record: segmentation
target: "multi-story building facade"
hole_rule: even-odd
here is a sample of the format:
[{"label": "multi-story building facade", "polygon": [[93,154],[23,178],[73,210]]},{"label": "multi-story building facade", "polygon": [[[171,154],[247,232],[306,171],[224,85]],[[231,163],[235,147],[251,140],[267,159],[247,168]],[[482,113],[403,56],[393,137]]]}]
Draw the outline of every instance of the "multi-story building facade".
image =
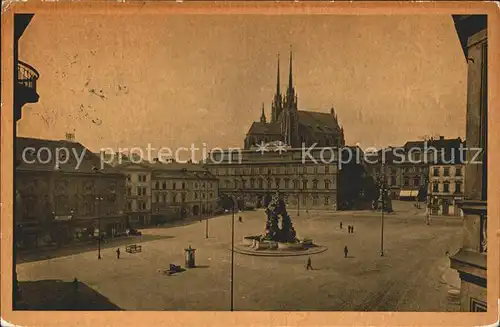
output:
[{"label": "multi-story building facade", "polygon": [[444,152],[448,149],[452,148],[456,148],[458,154],[458,149],[462,143],[461,138],[451,139],[446,139],[443,135],[437,139],[431,139],[423,141],[408,141],[404,146],[398,147],[391,147],[379,150],[377,153],[369,157],[369,169],[373,177],[379,174],[384,175],[389,191],[389,196],[393,199],[419,201],[427,201],[430,166],[442,157]]},{"label": "multi-story building facade", "polygon": [[445,162],[437,162],[430,165],[428,182],[428,213],[434,215],[446,215],[461,216],[462,212],[459,207],[459,203],[464,200],[464,176],[465,172],[464,165],[462,160],[455,160],[451,161],[445,160]]},{"label": "multi-story building facade", "polygon": [[125,212],[128,217],[128,221],[131,227],[138,227],[152,224],[151,223],[151,219],[152,205],[151,201],[152,195],[152,170],[149,164],[133,163],[129,162],[115,166],[125,175],[126,193],[126,207]]},{"label": "multi-story building facade", "polygon": [[152,193],[151,204],[152,221],[157,224],[162,223],[168,220],[191,217],[195,216],[200,217],[213,214],[216,211],[219,192],[219,187],[218,180],[200,164],[184,163],[170,163],[168,164],[158,163],[149,164],[151,171]]},{"label": "multi-story building facade", "polygon": [[[112,237],[126,228],[126,219],[124,214],[125,202],[125,179],[122,173],[108,165],[101,167],[99,158],[78,142],[47,140],[28,138],[16,138],[16,161],[17,165],[15,173],[16,204],[15,208],[16,242],[19,247],[34,247],[53,243],[60,244],[70,242],[75,239],[85,239],[93,236],[96,231]],[[78,163],[75,153],[83,156],[82,162]],[[58,160],[65,163],[56,164],[56,156]],[[65,149],[69,152],[62,151],[57,149]]]},{"label": "multi-story building facade", "polygon": [[[465,167],[465,186],[464,199],[460,205],[463,212],[463,241],[460,250],[450,258],[451,267],[458,271],[461,281],[461,290],[460,299],[462,311],[487,311],[487,220],[487,152],[487,124],[488,90],[487,83],[488,65],[487,60],[488,56],[487,15],[459,15],[453,17],[456,29],[468,67],[467,90],[467,109],[466,132],[467,148],[472,150],[467,151],[467,163]],[[483,149],[478,157],[476,148]]]},{"label": "multi-story building facade", "polygon": [[315,162],[307,157],[303,158],[302,149],[289,148],[283,151],[278,151],[279,148],[274,149],[270,146],[270,152],[260,153],[254,149],[236,152],[230,151],[218,151],[211,154],[210,159],[205,166],[219,181],[219,189],[221,194],[236,196],[254,204],[258,207],[262,206],[265,197],[279,190],[284,197],[285,202],[292,207],[296,207],[298,212],[311,209],[337,210],[338,159],[327,150],[321,154],[323,148],[317,148],[311,151],[311,156],[319,160]]}]

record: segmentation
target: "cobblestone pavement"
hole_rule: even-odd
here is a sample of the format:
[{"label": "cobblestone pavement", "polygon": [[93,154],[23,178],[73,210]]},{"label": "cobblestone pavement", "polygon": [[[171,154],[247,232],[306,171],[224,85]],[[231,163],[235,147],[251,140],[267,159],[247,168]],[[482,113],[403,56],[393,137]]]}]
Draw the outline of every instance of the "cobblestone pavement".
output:
[{"label": "cobblestone pavement", "polygon": [[[400,215],[386,218],[384,224],[384,256],[380,257],[381,229],[380,213],[365,214],[361,216],[317,212],[301,213],[299,218],[294,211],[290,210],[298,236],[312,238],[315,243],[329,247],[327,251],[311,256],[313,270],[305,270],[307,257],[258,257],[235,254],[234,289],[234,310],[419,311],[453,311],[459,308],[448,304],[447,293],[450,286],[443,278],[445,271],[449,275],[449,260],[444,253],[457,251],[461,238],[461,217],[452,217],[436,220],[428,227],[418,216]],[[121,259],[116,259],[115,248],[103,249],[103,260],[96,260],[96,252],[88,252],[41,261],[18,264],[17,269],[19,281],[58,279],[68,282],[75,278],[101,294],[119,308],[127,310],[228,310],[230,303],[230,269],[231,215],[223,215],[209,220],[209,238],[205,239],[205,222],[169,228],[146,229],[143,235],[156,235],[158,239],[142,243],[142,253],[128,255],[123,247]],[[239,242],[243,236],[261,234],[265,226],[264,211],[236,213],[235,224],[235,241]],[[196,267],[167,277],[158,271],[168,269],[170,263],[184,266],[184,250],[190,245],[196,249]],[[355,225],[355,234],[347,234],[348,224]],[[349,258],[344,258],[343,249],[346,244],[349,250]],[[242,224],[237,221],[240,215],[244,218]],[[341,220],[344,228],[339,228]]]}]

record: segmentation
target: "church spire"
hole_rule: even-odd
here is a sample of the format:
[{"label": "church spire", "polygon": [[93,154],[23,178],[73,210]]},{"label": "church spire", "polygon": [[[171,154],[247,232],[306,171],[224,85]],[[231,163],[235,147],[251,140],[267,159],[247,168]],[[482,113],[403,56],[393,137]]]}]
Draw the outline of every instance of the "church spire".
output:
[{"label": "church spire", "polygon": [[266,118],[264,110],[264,103],[262,103],[262,111],[260,119],[261,124],[262,123],[266,123]]},{"label": "church spire", "polygon": [[278,52],[277,57],[277,78],[276,93],[275,93],[271,109],[271,117],[270,121],[274,123],[274,122],[278,121],[278,119],[281,114],[283,106],[282,105],[282,97],[280,89],[280,57]]}]

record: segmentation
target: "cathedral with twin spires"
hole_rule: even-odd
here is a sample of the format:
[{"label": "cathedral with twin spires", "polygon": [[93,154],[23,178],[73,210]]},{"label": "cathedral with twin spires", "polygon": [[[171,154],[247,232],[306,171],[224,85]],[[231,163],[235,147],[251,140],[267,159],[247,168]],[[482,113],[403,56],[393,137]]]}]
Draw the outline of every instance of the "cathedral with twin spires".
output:
[{"label": "cathedral with twin spires", "polygon": [[270,121],[268,123],[264,110],[264,103],[262,106],[262,111],[260,121],[253,122],[246,136],[244,144],[244,149],[249,149],[261,143],[278,142],[282,142],[289,146],[296,148],[304,146],[309,147],[316,143],[316,147],[341,147],[345,146],[344,131],[338,122],[337,115],[332,107],[329,113],[315,112],[302,110],[298,110],[298,98],[293,85],[292,56],[292,52],[290,52],[289,74],[288,85],[285,94],[282,94],[280,88],[280,78],[279,55],[278,58],[276,92],[272,101]]}]

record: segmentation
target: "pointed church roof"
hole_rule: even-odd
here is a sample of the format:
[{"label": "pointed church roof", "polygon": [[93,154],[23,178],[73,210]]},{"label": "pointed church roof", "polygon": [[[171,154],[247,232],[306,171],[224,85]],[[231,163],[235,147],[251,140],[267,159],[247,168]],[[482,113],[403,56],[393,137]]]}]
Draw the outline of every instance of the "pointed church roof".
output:
[{"label": "pointed church roof", "polygon": [[264,103],[262,103],[262,111],[260,119],[261,124],[262,123],[266,123],[266,119],[264,107]]},{"label": "pointed church roof", "polygon": [[261,134],[270,135],[281,135],[281,127],[279,123],[269,123],[253,122],[247,134],[247,135],[252,134],[256,134],[263,135]]},{"label": "pointed church roof", "polygon": [[298,116],[299,124],[312,130],[316,132],[325,133],[329,133],[336,132],[340,131],[340,127],[336,119],[331,113],[313,112],[311,111],[297,110]]}]

